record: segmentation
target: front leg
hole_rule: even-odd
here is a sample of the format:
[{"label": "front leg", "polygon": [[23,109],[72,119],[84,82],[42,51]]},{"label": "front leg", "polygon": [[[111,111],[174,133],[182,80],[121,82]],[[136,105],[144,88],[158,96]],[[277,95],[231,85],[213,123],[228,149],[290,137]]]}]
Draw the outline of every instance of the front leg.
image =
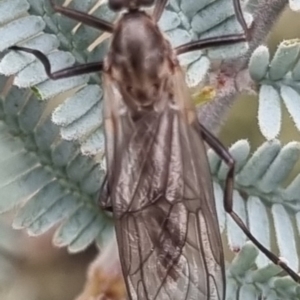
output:
[{"label": "front leg", "polygon": [[95,28],[106,32],[112,33],[114,29],[114,25],[111,23],[82,12],[55,4],[53,0],[49,0],[54,11],[62,14],[70,18],[79,22],[81,22],[84,24]]},{"label": "front leg", "polygon": [[54,80],[76,76],[89,73],[99,72],[103,70],[103,62],[96,62],[90,63],[74,66],[67,68],[54,72],[51,71],[51,66],[49,61],[45,54],[44,55],[41,51],[24,47],[17,46],[13,46],[9,48],[10,50],[21,51],[32,54],[38,58],[40,60],[44,67],[47,75],[50,79]]},{"label": "front leg", "polygon": [[235,222],[249,239],[255,244],[257,248],[265,254],[273,263],[278,265],[290,275],[295,282],[300,283],[300,276],[296,272],[289,268],[287,264],[277,256],[261,244],[252,234],[241,218],[233,211],[233,203],[232,199],[233,195],[234,179],[234,170],[235,162],[228,150],[224,146],[220,141],[201,124],[199,123],[201,135],[205,141],[220,157],[227,165],[229,168],[226,178],[225,182],[224,199],[224,206],[225,210],[232,218]]},{"label": "front leg", "polygon": [[245,34],[230,34],[232,35],[227,35],[221,36],[202,39],[203,40],[194,41],[181,45],[175,48],[175,51],[177,55],[179,55],[185,53],[199,50],[207,48],[214,47],[229,45],[241,42],[246,42],[247,40]]}]

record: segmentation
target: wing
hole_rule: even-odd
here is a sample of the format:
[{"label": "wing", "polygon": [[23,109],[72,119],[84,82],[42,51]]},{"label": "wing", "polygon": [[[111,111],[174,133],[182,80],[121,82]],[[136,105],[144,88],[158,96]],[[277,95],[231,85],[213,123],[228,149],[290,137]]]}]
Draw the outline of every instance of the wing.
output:
[{"label": "wing", "polygon": [[120,258],[124,277],[130,299],[161,300],[182,300],[186,299],[209,300],[223,300],[225,296],[225,276],[222,246],[217,219],[210,173],[204,145],[200,135],[182,112],[182,108],[167,107],[162,113],[150,112],[133,125],[127,112],[120,109],[119,117],[110,116],[114,135],[110,137],[112,151],[110,157],[108,168],[115,171],[107,176],[111,194]]}]

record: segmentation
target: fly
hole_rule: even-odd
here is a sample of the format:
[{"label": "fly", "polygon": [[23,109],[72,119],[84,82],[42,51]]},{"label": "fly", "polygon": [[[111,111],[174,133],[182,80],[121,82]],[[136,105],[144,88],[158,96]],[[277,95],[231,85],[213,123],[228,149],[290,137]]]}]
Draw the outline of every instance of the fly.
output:
[{"label": "fly", "polygon": [[[212,181],[205,149],[204,141],[224,160],[229,167],[224,194],[224,203],[225,209],[253,243],[273,262],[280,265],[295,281],[300,282],[300,277],[276,256],[258,242],[232,208],[232,198],[234,178],[234,161],[224,146],[198,121],[177,55],[209,47],[224,45],[245,41],[249,34],[241,9],[239,0],[233,0],[236,15],[245,33],[210,38],[188,43],[173,49],[158,27],[157,23],[168,0],[118,0],[109,0],[109,7],[115,11],[122,9],[126,10],[115,24],[94,17],[81,12],[57,5],[50,1],[55,11],[75,20],[112,34],[110,48],[104,61],[75,66],[52,73],[50,64],[46,56],[39,51],[18,46],[11,47],[11,49],[27,52],[36,56],[43,64],[49,78],[56,79],[94,72],[102,71],[104,84],[104,121],[106,145],[107,176],[102,188],[101,206],[113,211],[121,265],[129,299],[152,300],[225,299],[225,273],[224,258],[213,192]],[[139,7],[154,5],[153,15],[149,15]]]}]

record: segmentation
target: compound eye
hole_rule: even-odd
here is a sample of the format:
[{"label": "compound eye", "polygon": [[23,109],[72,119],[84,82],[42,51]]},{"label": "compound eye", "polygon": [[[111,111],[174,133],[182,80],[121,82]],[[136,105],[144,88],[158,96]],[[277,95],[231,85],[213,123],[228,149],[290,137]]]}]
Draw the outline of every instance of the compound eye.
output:
[{"label": "compound eye", "polygon": [[108,3],[109,8],[114,11],[120,11],[124,6],[124,0],[109,0]]}]

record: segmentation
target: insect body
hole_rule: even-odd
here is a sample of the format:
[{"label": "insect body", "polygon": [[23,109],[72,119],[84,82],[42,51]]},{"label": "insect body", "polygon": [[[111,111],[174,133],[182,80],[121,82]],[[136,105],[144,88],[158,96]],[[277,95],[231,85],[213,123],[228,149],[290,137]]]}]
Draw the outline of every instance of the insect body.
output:
[{"label": "insect body", "polygon": [[[112,210],[114,218],[121,264],[129,298],[144,300],[225,300],[225,271],[223,253],[213,193],[211,177],[204,144],[205,140],[226,162],[230,168],[226,182],[224,201],[226,210],[246,234],[273,262],[278,263],[297,281],[298,276],[274,255],[266,249],[253,237],[239,217],[232,210],[232,194],[234,163],[230,155],[217,139],[198,122],[176,54],[201,49],[205,47],[236,43],[245,40],[245,34],[217,37],[189,43],[173,49],[158,27],[157,22],[167,1],[156,1],[152,17],[138,8],[142,5],[153,5],[152,0],[110,0],[110,6],[115,9],[124,8],[128,10],[122,15],[115,25],[85,14],[53,4],[54,10],[74,19],[92,26],[112,33],[110,49],[104,62],[91,63],[51,73],[50,65],[46,57],[39,51],[16,46],[11,49],[24,51],[34,54],[41,60],[49,77],[55,79],[72,76],[89,72],[103,71],[105,90],[104,122],[106,141],[106,156],[108,173],[106,178],[107,190],[106,196],[100,199],[101,205]],[[241,17],[239,1],[233,0],[236,12],[245,30],[245,23]]]},{"label": "insect body", "polygon": [[123,15],[116,27],[107,59],[104,63],[106,89],[105,128],[107,145],[108,175],[108,183],[115,221],[120,257],[129,292],[134,299],[224,299],[224,268],[222,247],[213,196],[212,186],[204,146],[196,118],[177,58],[169,43],[164,37],[153,20],[142,11],[137,10]]}]

